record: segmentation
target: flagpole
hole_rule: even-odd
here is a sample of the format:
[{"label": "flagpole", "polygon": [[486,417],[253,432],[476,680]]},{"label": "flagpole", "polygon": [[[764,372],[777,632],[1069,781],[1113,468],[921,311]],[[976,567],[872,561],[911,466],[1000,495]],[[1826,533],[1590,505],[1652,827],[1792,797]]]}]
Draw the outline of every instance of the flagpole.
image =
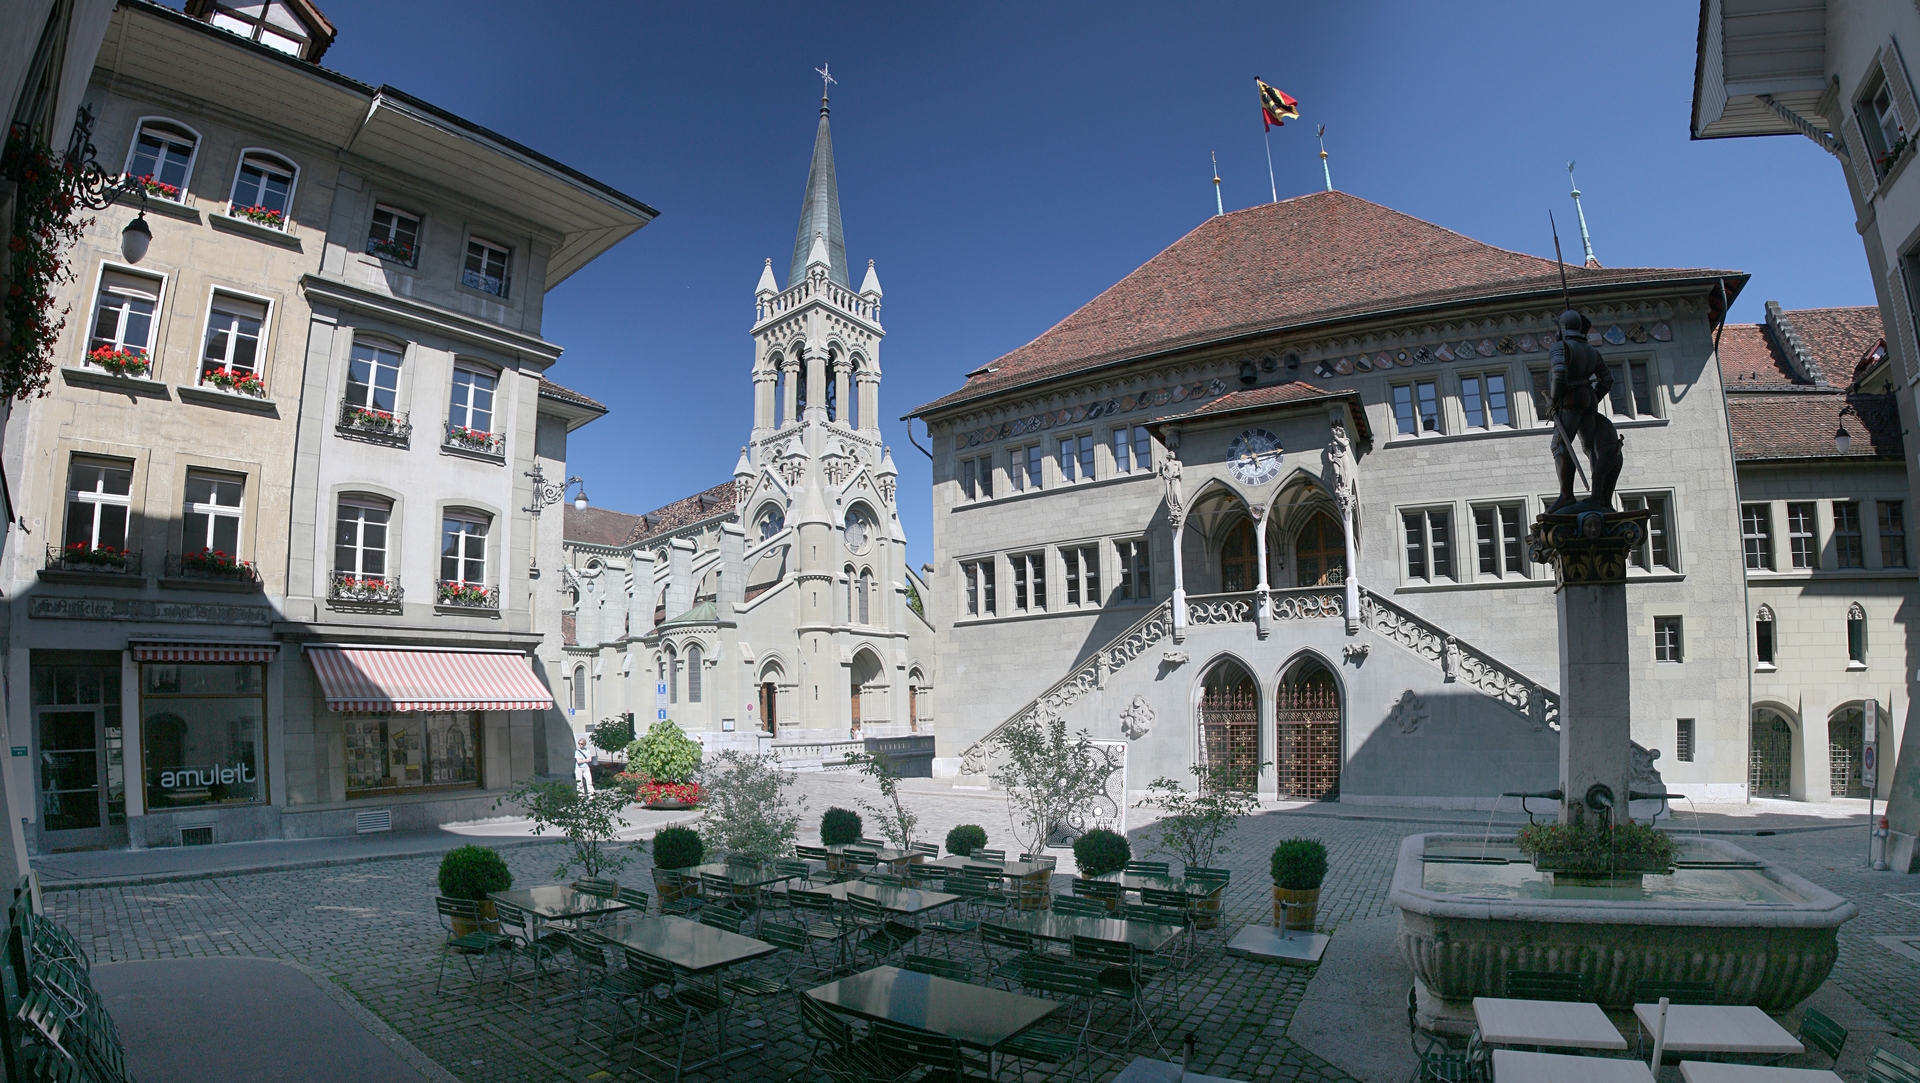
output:
[{"label": "flagpole", "polygon": [[1275,181],[1271,154],[1270,127],[1263,134],[1266,146],[1266,153],[1270,177],[1270,191],[1273,202],[1277,203],[1277,185]]}]

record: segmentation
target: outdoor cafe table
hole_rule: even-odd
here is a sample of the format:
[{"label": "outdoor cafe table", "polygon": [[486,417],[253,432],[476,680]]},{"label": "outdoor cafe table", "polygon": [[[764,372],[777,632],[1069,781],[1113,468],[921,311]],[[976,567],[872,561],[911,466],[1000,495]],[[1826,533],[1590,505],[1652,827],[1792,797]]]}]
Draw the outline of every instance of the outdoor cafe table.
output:
[{"label": "outdoor cafe table", "polygon": [[891,1022],[957,1040],[963,1045],[991,1053],[1060,1008],[1063,1003],[922,974],[889,966],[881,966],[808,990],[805,995],[831,1009],[866,1020]]},{"label": "outdoor cafe table", "polygon": [[[1667,1010],[1664,1049],[1671,1053],[1734,1053],[1776,1056],[1803,1052],[1803,1045],[1756,1006],[1670,1005]],[[1635,1004],[1634,1013],[1641,1027],[1650,1038],[1654,1034],[1660,1010],[1656,1004]]]},{"label": "outdoor cafe table", "polygon": [[907,915],[916,915],[956,902],[961,896],[935,891],[865,883],[856,880],[832,884],[819,889],[820,893],[830,895],[842,903],[852,894],[878,902],[885,911]]},{"label": "outdoor cafe table", "polygon": [[1539,1048],[1563,1048],[1625,1050],[1629,1045],[1596,1004],[1483,997],[1474,997],[1473,1008],[1482,1039],[1489,1046],[1523,1046]]},{"label": "outdoor cafe table", "polygon": [[1123,891],[1138,891],[1145,888],[1163,891],[1178,891],[1204,900],[1197,909],[1196,926],[1202,929],[1217,928],[1220,906],[1220,896],[1227,886],[1227,880],[1190,878],[1149,874],[1118,872],[1087,878],[1097,881],[1120,884]]},{"label": "outdoor cafe table", "polygon": [[1682,1061],[1680,1067],[1682,1078],[1688,1083],[1841,1083],[1841,1077],[1832,1071],[1827,1070],[1748,1065],[1716,1062]]},{"label": "outdoor cafe table", "polygon": [[627,904],[612,899],[583,892],[561,883],[494,892],[489,894],[490,899],[517,907],[545,921],[571,920],[595,917],[629,909]]},{"label": "outdoor cafe table", "polygon": [[921,864],[941,867],[955,871],[985,868],[995,869],[1001,878],[1024,883],[1025,888],[1017,902],[1022,910],[1037,910],[1045,905],[1054,864],[1044,862],[1016,861],[995,861],[960,855],[950,855],[943,858]]},{"label": "outdoor cafe table", "polygon": [[751,865],[742,863],[721,862],[699,865],[688,871],[696,875],[710,875],[726,877],[736,888],[754,888],[799,878],[803,874],[795,872],[784,872],[772,864],[759,864]]},{"label": "outdoor cafe table", "polygon": [[1146,953],[1154,953],[1185,931],[1183,926],[1133,920],[1056,913],[1050,910],[1011,913],[990,923],[998,926],[1025,932],[1039,939],[1057,942],[1070,942],[1076,936],[1112,941],[1123,941]]},{"label": "outdoor cafe table", "polygon": [[1655,1078],[1646,1063],[1635,1060],[1529,1052],[1497,1049],[1492,1051],[1495,1083],[1654,1083]]},{"label": "outdoor cafe table", "polygon": [[682,1071],[694,1070],[761,1047],[764,1042],[730,1052],[726,1048],[726,1017],[728,1000],[721,985],[720,972],[729,967],[773,954],[778,950],[774,945],[676,916],[656,916],[620,921],[596,931],[602,936],[641,955],[668,965],[691,978],[711,975],[712,991],[723,1005],[718,1022],[719,1041],[715,1056],[699,1063],[683,1065]]}]

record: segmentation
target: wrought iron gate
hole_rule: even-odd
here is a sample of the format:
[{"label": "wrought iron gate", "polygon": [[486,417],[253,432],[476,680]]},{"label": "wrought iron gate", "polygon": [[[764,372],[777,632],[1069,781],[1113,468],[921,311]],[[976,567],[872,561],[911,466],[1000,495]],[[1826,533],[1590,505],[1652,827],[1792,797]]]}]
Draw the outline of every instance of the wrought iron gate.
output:
[{"label": "wrought iron gate", "polygon": [[1333,799],[1338,797],[1341,765],[1340,708],[1338,693],[1331,681],[1311,680],[1280,690],[1276,704],[1277,781],[1279,796],[1307,800]]},{"label": "wrought iron gate", "polygon": [[1829,740],[1831,793],[1832,797],[1865,797],[1869,794],[1859,778],[1859,766],[1864,744],[1864,713],[1858,708],[1846,708],[1829,720]]},{"label": "wrought iron gate", "polygon": [[1260,759],[1258,731],[1259,727],[1257,695],[1250,690],[1226,689],[1208,689],[1203,693],[1199,721],[1200,763],[1210,784],[1251,793],[1257,791]]},{"label": "wrought iron gate", "polygon": [[1750,792],[1757,797],[1786,798],[1790,796],[1791,779],[1792,734],[1789,723],[1774,711],[1762,709],[1755,712],[1751,723]]}]

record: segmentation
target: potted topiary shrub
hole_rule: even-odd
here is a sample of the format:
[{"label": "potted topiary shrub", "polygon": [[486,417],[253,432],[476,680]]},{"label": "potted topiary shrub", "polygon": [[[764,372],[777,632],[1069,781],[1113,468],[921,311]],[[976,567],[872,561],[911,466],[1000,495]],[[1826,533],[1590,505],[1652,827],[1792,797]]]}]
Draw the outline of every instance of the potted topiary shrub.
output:
[{"label": "potted topiary shrub", "polygon": [[1314,839],[1294,838],[1281,841],[1274,849],[1271,858],[1271,872],[1273,883],[1273,926],[1297,929],[1312,930],[1315,924],[1319,891],[1327,869],[1327,852],[1324,844]]},{"label": "potted topiary shrub", "polygon": [[[470,844],[455,848],[444,855],[438,871],[439,892],[442,896],[476,902],[488,931],[498,932],[495,905],[489,893],[510,889],[513,876],[501,856],[492,848]],[[454,933],[458,937],[475,931],[465,919],[454,919]]]},{"label": "potted topiary shrub", "polygon": [[683,809],[697,805],[701,796],[698,785],[690,781],[701,763],[702,745],[686,736],[672,720],[659,720],[654,723],[645,734],[626,746],[628,764],[627,773],[635,779],[635,799],[651,809]]},{"label": "potted topiary shrub", "polygon": [[1123,870],[1131,857],[1131,847],[1125,836],[1107,829],[1093,829],[1081,835],[1073,844],[1075,861],[1081,875],[1085,877],[1095,877]]},{"label": "potted topiary shrub", "polygon": [[[858,813],[841,807],[830,807],[822,816],[820,826],[821,844],[828,847],[841,846],[856,843],[862,837],[863,823]],[[829,854],[827,861],[829,873],[844,872],[848,868],[841,854]]]},{"label": "potted topiary shrub", "polygon": [[698,886],[682,884],[680,877],[672,874],[701,864],[705,852],[704,844],[696,831],[688,827],[670,826],[659,830],[653,838],[654,872],[655,887],[664,911],[665,905],[698,892]]},{"label": "potted topiary shrub", "polygon": [[948,853],[958,856],[969,856],[976,850],[985,846],[989,838],[981,826],[969,824],[964,824],[955,827],[948,832],[945,842]]}]

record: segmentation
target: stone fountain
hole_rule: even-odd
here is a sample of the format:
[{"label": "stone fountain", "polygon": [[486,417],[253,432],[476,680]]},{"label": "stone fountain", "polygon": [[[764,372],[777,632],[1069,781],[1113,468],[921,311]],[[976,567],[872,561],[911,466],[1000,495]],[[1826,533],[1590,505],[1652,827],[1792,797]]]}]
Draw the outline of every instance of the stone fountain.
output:
[{"label": "stone fountain", "polygon": [[[1636,982],[1644,980],[1712,981],[1717,1002],[1785,1011],[1815,992],[1837,958],[1837,928],[1858,913],[1853,904],[1726,841],[1682,838],[1672,868],[1612,876],[1571,876],[1537,869],[1508,837],[1437,833],[1409,836],[1403,842],[1389,899],[1402,911],[1400,946],[1414,976],[1418,1024],[1433,1032],[1462,1035],[1472,1031],[1474,996],[1504,996],[1507,970],[1581,972],[1590,998],[1607,1009],[1631,1009]],[[1556,414],[1555,452],[1563,491],[1553,510],[1539,517],[1529,538],[1533,559],[1555,568],[1560,658],[1561,721],[1558,789],[1519,797],[1554,802],[1562,824],[1589,818],[1602,833],[1627,822],[1629,800],[1678,796],[1632,790],[1631,674],[1625,582],[1628,556],[1645,535],[1647,511],[1614,511],[1611,492],[1621,467],[1619,437],[1595,406],[1605,400],[1611,375],[1584,339],[1585,318],[1570,310],[1561,317],[1562,339],[1553,346]],[[1572,498],[1573,433],[1581,435],[1594,469],[1593,493],[1583,502]]]}]

